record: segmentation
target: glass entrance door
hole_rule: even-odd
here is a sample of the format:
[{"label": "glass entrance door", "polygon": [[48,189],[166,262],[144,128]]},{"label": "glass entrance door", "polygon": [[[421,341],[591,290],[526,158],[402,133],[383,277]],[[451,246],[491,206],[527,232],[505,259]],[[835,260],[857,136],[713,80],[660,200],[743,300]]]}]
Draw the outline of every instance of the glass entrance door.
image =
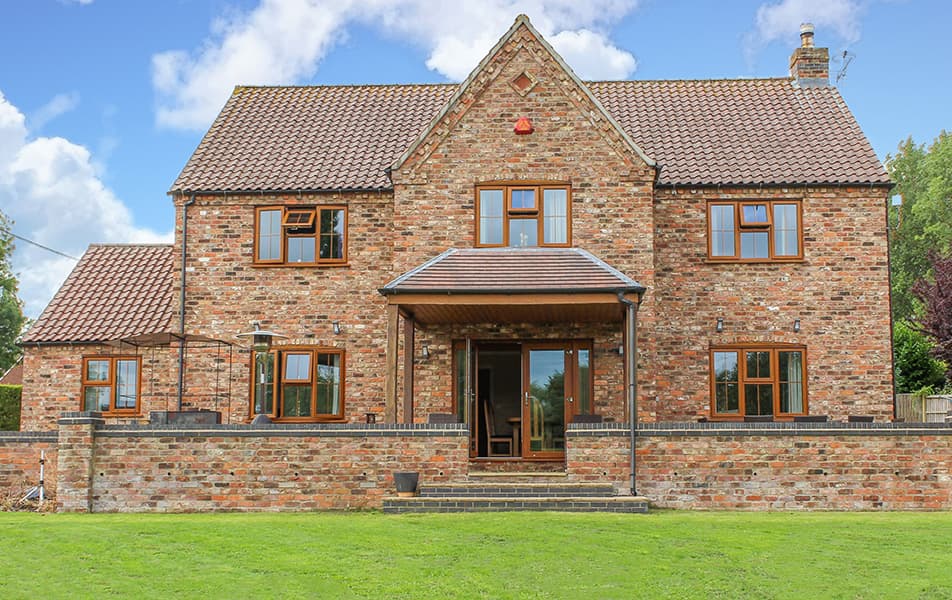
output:
[{"label": "glass entrance door", "polygon": [[567,395],[566,391],[571,389],[571,381],[566,381],[566,375],[572,372],[566,368],[570,351],[563,346],[539,345],[528,345],[524,346],[525,377],[523,395],[523,456],[527,458],[560,458],[564,456]]}]

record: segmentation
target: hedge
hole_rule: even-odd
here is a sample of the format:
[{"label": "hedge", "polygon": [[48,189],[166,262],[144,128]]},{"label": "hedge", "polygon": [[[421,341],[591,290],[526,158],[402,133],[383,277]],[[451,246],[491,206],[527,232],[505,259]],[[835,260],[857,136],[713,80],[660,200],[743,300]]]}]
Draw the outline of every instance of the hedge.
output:
[{"label": "hedge", "polygon": [[22,385],[0,385],[0,430],[19,430]]}]

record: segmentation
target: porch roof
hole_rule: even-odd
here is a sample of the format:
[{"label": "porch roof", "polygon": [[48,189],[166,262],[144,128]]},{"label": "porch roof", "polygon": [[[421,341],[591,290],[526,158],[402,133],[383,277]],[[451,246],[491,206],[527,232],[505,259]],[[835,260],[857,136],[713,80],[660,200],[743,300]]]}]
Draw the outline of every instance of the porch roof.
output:
[{"label": "porch roof", "polygon": [[621,321],[624,311],[618,297],[644,293],[644,286],[581,248],[455,248],[448,250],[386,284],[380,291],[390,304],[399,306],[421,323],[524,322],[594,322]]}]

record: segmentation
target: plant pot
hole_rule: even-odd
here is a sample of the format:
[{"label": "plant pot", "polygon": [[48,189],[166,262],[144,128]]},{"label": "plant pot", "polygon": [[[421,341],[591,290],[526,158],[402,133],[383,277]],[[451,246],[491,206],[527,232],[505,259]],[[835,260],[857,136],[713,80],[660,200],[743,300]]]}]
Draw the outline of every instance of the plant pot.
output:
[{"label": "plant pot", "polygon": [[393,476],[397,491],[397,495],[400,497],[411,497],[416,495],[419,478],[419,472],[395,472]]}]

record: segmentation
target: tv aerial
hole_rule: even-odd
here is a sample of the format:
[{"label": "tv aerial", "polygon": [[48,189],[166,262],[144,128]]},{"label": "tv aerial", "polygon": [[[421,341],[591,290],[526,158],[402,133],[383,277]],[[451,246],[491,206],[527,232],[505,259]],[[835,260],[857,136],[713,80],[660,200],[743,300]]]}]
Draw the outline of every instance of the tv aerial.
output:
[{"label": "tv aerial", "polygon": [[855,54],[846,50],[845,49],[837,60],[841,65],[838,71],[834,82],[838,85],[841,80],[846,78],[847,73],[847,69],[850,64],[855,58]]}]

